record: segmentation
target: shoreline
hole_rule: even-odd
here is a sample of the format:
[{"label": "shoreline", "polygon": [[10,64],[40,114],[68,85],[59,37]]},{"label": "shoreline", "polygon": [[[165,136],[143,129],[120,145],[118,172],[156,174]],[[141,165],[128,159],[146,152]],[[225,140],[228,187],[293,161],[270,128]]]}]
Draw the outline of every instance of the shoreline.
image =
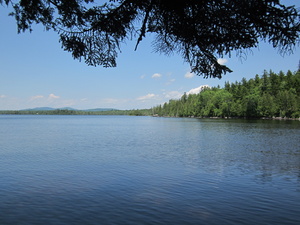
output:
[{"label": "shoreline", "polygon": [[157,114],[152,115],[150,114],[145,114],[143,115],[139,114],[133,115],[135,114],[130,114],[129,111],[136,111],[134,110],[121,110],[117,111],[118,113],[115,110],[113,114],[112,111],[89,112],[88,111],[84,112],[70,111],[64,111],[66,112],[61,111],[58,113],[53,112],[55,111],[42,111],[44,112],[38,111],[28,111],[24,112],[20,111],[13,111],[7,110],[9,111],[4,110],[6,111],[0,111],[0,115],[100,115],[98,116],[105,115],[115,115],[146,116],[156,117],[169,118],[186,118],[207,119],[236,119],[257,120],[287,120],[300,121],[300,118],[278,117],[199,117],[189,116],[185,117],[173,116],[160,116]]},{"label": "shoreline", "polygon": [[300,118],[296,118],[280,117],[198,117],[190,116],[186,117],[170,116],[164,116],[152,115],[152,117],[157,117],[174,118],[188,118],[205,119],[239,119],[256,120],[299,120],[300,122]]}]

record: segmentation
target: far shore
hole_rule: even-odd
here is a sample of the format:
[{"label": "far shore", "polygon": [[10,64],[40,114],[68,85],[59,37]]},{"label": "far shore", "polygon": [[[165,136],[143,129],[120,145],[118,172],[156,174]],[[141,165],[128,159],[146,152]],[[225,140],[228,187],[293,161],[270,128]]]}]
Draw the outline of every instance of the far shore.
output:
[{"label": "far shore", "polygon": [[300,118],[278,117],[201,117],[189,116],[185,117],[175,116],[161,116],[157,114],[153,114],[151,113],[151,109],[135,109],[133,110],[123,110],[101,111],[86,111],[64,110],[60,110],[38,111],[34,111],[12,110],[0,110],[0,115],[117,115],[138,116],[150,116],[154,117],[175,118],[187,118],[208,119],[243,119],[256,120],[254,119],[261,120],[299,120],[300,122]]},{"label": "far shore", "polygon": [[189,118],[206,119],[245,119],[256,120],[254,119],[261,120],[299,120],[300,122],[300,118],[296,118],[280,117],[197,117],[191,116],[185,117],[171,116],[167,116],[151,115],[154,117],[158,117],[175,118]]}]

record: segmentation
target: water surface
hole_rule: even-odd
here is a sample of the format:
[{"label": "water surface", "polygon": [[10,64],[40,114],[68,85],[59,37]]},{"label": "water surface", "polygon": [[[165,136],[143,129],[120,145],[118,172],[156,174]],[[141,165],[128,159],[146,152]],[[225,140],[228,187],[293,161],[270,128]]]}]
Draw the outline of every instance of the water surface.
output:
[{"label": "water surface", "polygon": [[186,118],[163,118],[116,116],[53,116],[31,115],[0,115],[0,224],[226,224],[300,224],[300,121],[217,120]]}]

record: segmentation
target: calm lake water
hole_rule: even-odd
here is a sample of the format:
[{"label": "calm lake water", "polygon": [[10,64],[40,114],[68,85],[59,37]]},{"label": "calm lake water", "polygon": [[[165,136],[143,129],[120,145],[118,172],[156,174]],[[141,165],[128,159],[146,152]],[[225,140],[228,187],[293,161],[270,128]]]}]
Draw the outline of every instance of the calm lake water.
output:
[{"label": "calm lake water", "polygon": [[188,118],[163,118],[116,116],[82,116],[0,115],[0,225],[67,224],[77,225],[96,224],[176,224],[252,224],[300,224],[300,121],[215,120]]}]

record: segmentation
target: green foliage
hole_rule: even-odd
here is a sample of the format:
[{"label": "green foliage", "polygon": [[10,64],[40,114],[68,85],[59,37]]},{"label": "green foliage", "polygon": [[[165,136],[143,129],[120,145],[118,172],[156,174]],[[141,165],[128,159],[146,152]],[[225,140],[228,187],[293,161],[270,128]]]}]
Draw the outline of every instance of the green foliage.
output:
[{"label": "green foliage", "polygon": [[148,34],[154,34],[156,38],[153,45],[155,51],[168,55],[174,53],[180,53],[184,60],[190,64],[191,71],[198,75],[221,78],[225,74],[232,71],[226,66],[218,63],[217,58],[230,55],[234,52],[244,53],[246,49],[257,47],[260,41],[268,42],[282,53],[290,53],[299,41],[300,24],[299,10],[292,6],[285,6],[277,0],[221,0],[207,1],[191,0],[187,1],[147,0],[110,0],[104,1],[82,0],[0,0],[0,4],[12,5],[13,11],[11,15],[15,16],[18,27],[18,32],[31,31],[34,23],[42,24],[48,30],[53,30],[58,33],[63,50],[71,52],[75,59],[84,60],[86,64],[96,66],[112,67],[116,66],[116,59],[120,50],[120,45],[129,39],[136,39],[136,49],[138,45]]},{"label": "green foliage", "polygon": [[194,117],[219,117],[223,118],[228,117],[248,117],[246,118],[277,117],[300,118],[300,71],[293,73],[289,71],[285,74],[281,71],[278,75],[271,71],[269,73],[265,71],[263,75],[260,78],[257,74],[254,79],[247,80],[244,77],[241,82],[230,83],[226,81],[224,88],[216,87],[206,89],[198,94],[194,94],[188,95],[184,94],[180,100],[171,100],[167,103],[153,108],[153,112],[159,116]]}]

